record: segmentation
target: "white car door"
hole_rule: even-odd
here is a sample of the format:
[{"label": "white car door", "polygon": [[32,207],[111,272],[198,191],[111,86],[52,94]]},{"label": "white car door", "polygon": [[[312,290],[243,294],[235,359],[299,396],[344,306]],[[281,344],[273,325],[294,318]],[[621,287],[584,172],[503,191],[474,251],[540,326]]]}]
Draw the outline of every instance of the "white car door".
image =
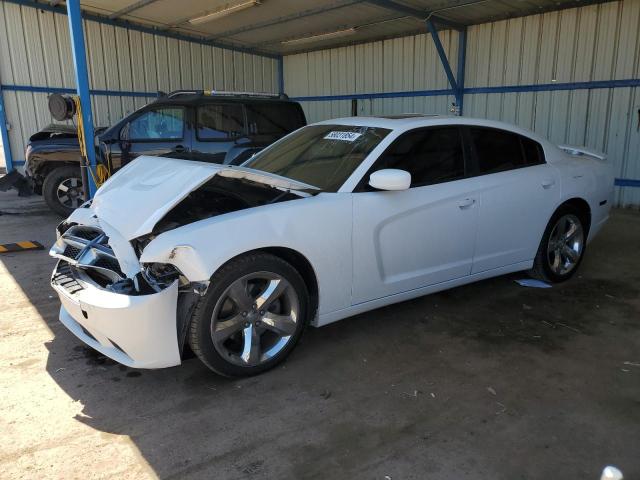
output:
[{"label": "white car door", "polygon": [[[414,130],[401,135],[377,160],[353,193],[353,304],[355,304],[470,275],[478,216],[478,202],[476,196],[468,192],[469,180],[465,178],[465,159],[461,130],[457,127],[432,127]],[[367,184],[370,173],[386,168],[400,168],[412,174],[411,188],[404,191],[373,191]]]},{"label": "white car door", "polygon": [[560,180],[558,170],[544,161],[544,153],[542,147],[532,139],[507,131],[478,127],[469,127],[469,136],[476,159],[481,189],[477,239],[472,274],[531,260],[534,258],[546,226],[560,198]]}]

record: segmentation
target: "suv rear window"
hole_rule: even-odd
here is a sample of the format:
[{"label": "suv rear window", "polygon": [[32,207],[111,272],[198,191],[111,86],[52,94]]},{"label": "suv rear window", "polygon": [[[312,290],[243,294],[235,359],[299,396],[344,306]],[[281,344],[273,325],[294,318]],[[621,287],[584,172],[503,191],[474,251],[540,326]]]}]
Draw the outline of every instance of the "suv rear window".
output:
[{"label": "suv rear window", "polygon": [[244,122],[242,105],[238,104],[212,104],[201,106],[197,108],[197,138],[200,140],[224,140],[237,137],[244,133]]},{"label": "suv rear window", "polygon": [[294,103],[286,103],[250,103],[246,104],[247,120],[250,134],[257,135],[285,135],[305,125],[299,106]]}]

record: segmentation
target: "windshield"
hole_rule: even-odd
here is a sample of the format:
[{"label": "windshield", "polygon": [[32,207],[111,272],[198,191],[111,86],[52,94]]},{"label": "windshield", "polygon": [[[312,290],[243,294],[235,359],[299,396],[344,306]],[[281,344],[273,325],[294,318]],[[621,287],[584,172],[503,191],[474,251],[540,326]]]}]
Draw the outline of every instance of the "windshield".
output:
[{"label": "windshield", "polygon": [[334,125],[312,125],[300,129],[276,144],[252,157],[244,166],[296,180],[315,186],[324,191],[336,192],[366,157],[389,133],[389,129],[358,126]]}]

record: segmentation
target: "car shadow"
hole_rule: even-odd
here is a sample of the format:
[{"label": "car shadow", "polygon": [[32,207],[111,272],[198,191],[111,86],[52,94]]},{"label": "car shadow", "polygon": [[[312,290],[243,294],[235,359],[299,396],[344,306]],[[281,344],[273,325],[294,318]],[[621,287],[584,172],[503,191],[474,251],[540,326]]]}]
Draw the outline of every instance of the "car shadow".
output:
[{"label": "car shadow", "polygon": [[[470,423],[456,420],[474,418],[472,431],[490,439],[503,408],[485,390],[517,383],[518,369],[532,361],[557,357],[572,340],[590,336],[612,327],[622,336],[638,330],[637,314],[640,279],[632,264],[625,272],[614,271],[600,248],[615,255],[617,265],[629,251],[628,238],[608,238],[587,257],[580,276],[565,284],[548,289],[524,288],[513,282],[524,274],[504,276],[378,309],[319,329],[309,328],[289,359],[274,370],[253,378],[227,379],[211,373],[194,357],[178,367],[160,370],[136,370],[120,365],[84,345],[57,322],[58,301],[47,282],[54,262],[43,252],[36,252],[27,266],[17,256],[0,259],[54,334],[47,344],[46,372],[69,397],[84,406],[75,420],[103,432],[128,436],[155,473],[162,478],[316,478],[320,476],[367,478],[408,456],[410,460],[405,472],[428,471],[461,449],[476,448],[481,457],[496,449],[495,439],[480,447],[471,442],[468,431]],[[24,226],[22,232],[51,231],[58,219],[48,214],[37,214],[37,225]],[[453,397],[455,391],[465,402],[441,402],[429,407],[411,401],[417,398],[436,401]],[[29,239],[52,242],[52,233]],[[451,438],[457,447],[452,453],[446,438]],[[475,410],[479,404],[488,410],[480,414]],[[430,455],[418,454],[428,444]],[[620,410],[629,411],[629,405],[620,404]],[[482,388],[468,389],[476,381]]]}]

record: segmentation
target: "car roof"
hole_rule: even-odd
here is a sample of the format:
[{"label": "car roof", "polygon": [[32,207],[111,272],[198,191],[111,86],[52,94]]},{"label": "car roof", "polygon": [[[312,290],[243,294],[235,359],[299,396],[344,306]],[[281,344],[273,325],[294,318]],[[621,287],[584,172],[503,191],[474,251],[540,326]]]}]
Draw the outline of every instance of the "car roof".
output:
[{"label": "car roof", "polygon": [[171,97],[160,97],[151,103],[154,105],[198,105],[210,103],[221,103],[219,102],[232,103],[250,104],[263,103],[294,104],[299,104],[286,98],[246,95],[216,95],[188,94],[182,94]]},{"label": "car roof", "polygon": [[493,120],[460,116],[448,115],[414,114],[398,114],[400,115],[378,116],[368,116],[346,117],[322,121],[314,124],[321,125],[337,125],[370,127],[383,128],[398,132],[402,132],[417,128],[434,126],[461,125],[479,126],[489,128],[494,128],[508,131],[529,137],[547,146],[554,146],[549,141],[533,132],[508,123]]}]

